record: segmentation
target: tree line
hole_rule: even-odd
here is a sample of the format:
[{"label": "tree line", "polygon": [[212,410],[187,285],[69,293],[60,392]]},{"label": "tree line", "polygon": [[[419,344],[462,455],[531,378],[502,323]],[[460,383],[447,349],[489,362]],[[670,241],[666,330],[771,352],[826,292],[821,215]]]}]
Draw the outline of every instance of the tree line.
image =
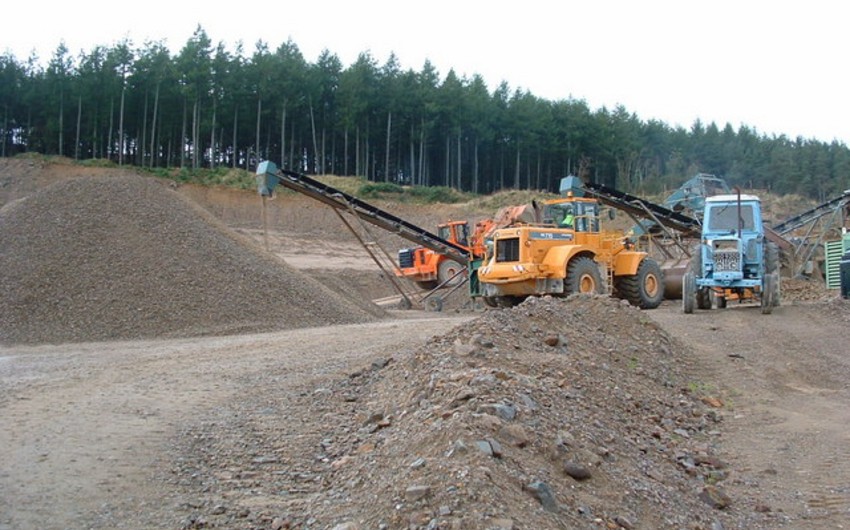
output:
[{"label": "tree line", "polygon": [[623,107],[592,109],[581,99],[546,100],[504,82],[490,91],[481,76],[460,77],[451,69],[443,78],[428,60],[419,71],[403,70],[394,54],[381,65],[366,51],[348,68],[327,49],[311,64],[290,39],[273,51],[261,40],[249,56],[240,43],[233,52],[220,42],[216,46],[200,26],[175,56],[159,41],[135,49],[127,39],[110,47],[99,46],[74,58],[62,43],[43,67],[33,55],[23,62],[7,52],[0,60],[0,157],[29,151],[81,159],[104,159],[145,167],[237,167],[252,169],[259,160],[269,159],[288,169],[317,174],[358,175],[377,182],[450,187],[481,194],[508,188],[557,191],[559,179],[570,173],[632,193],[647,194],[673,189],[698,171],[722,176],[733,185],[801,195],[822,200],[850,187],[850,152],[844,143],[761,134],[753,127],[694,122],[689,129],[641,119]]}]

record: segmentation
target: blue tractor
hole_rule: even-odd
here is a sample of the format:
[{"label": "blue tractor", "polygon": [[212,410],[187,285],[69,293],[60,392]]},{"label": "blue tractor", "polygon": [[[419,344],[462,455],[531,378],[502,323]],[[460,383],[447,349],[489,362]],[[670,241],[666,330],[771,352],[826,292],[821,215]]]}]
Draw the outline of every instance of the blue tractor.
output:
[{"label": "blue tractor", "polygon": [[759,197],[739,194],[724,194],[706,198],[704,206],[701,241],[692,254],[690,268],[683,276],[683,309],[685,313],[693,313],[694,309],[711,309],[713,304],[723,309],[729,301],[759,301],[763,314],[770,314],[774,306],[779,306],[779,248],[765,238]]}]

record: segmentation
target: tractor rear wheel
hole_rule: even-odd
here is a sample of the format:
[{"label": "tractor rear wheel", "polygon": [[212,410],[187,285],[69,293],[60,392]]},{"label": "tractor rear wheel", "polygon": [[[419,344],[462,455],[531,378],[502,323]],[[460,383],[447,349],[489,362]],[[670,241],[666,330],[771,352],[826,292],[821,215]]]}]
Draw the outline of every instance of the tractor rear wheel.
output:
[{"label": "tractor rear wheel", "polygon": [[588,257],[581,256],[573,259],[568,263],[567,268],[565,282],[565,294],[572,294],[576,293],[585,294],[601,294],[603,291],[603,285],[601,275],[598,267],[595,261]]},{"label": "tractor rear wheel", "polygon": [[774,306],[774,298],[776,294],[777,285],[776,284],[777,277],[771,273],[765,275],[762,281],[761,298],[761,310],[762,314],[771,314]]},{"label": "tractor rear wheel", "polygon": [[616,289],[621,298],[625,298],[632,305],[645,309],[653,309],[658,307],[664,298],[664,286],[661,269],[655,260],[647,257],[641,262],[635,275],[618,277],[616,281]]}]

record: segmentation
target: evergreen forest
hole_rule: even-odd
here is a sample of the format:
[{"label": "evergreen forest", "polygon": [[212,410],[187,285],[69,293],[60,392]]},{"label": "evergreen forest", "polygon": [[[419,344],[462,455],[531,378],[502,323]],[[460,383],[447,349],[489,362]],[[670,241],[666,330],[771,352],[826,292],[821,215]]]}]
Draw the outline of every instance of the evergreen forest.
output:
[{"label": "evergreen forest", "polygon": [[419,71],[403,70],[393,54],[381,65],[366,51],[347,68],[333,52],[324,50],[314,63],[308,62],[291,39],[272,51],[262,40],[247,54],[240,43],[232,52],[222,43],[215,44],[200,26],[175,56],[162,42],[149,42],[138,48],[126,40],[108,47],[99,46],[74,58],[62,43],[43,67],[35,56],[21,60],[6,52],[0,60],[0,157],[32,152],[78,159],[108,159],[117,164],[156,168],[254,168],[258,160],[269,159],[291,170],[316,174],[357,175],[376,182],[426,186],[446,186],[474,193],[487,193],[508,188],[557,191],[559,179],[569,173],[631,193],[650,194],[671,190],[699,171],[724,177],[730,184],[824,200],[850,187],[850,152],[844,143],[761,134],[753,127],[694,122],[689,129],[641,119],[624,107],[591,109],[582,99],[549,101],[503,83],[491,90],[480,76],[459,77],[452,69],[443,76],[427,60]]}]

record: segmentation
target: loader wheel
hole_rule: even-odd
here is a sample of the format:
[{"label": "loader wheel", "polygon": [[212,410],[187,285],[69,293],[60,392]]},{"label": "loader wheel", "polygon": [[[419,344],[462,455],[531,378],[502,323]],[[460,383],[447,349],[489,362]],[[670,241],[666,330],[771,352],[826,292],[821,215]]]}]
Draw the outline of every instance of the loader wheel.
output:
[{"label": "loader wheel", "polygon": [[689,271],[683,277],[683,287],[682,291],[683,311],[686,314],[691,314],[694,312],[696,289],[696,283],[694,274]]},{"label": "loader wheel", "polygon": [[499,296],[495,298],[499,307],[507,308],[511,308],[517,305],[523,301],[523,297],[513,296]]},{"label": "loader wheel", "polygon": [[434,280],[427,281],[419,281],[415,282],[418,287],[423,290],[427,291],[432,290],[438,286],[438,282]]},{"label": "loader wheel", "polygon": [[664,284],[662,278],[662,272],[659,265],[653,259],[645,258],[640,264],[635,275],[622,276],[617,279],[616,288],[619,295],[629,301],[630,304],[645,309],[654,309],[660,305],[664,296]]},{"label": "loader wheel", "polygon": [[581,256],[570,261],[567,267],[565,283],[565,294],[579,293],[584,294],[601,294],[603,291],[603,284],[599,269],[594,261],[590,258]]},{"label": "loader wheel", "polygon": [[727,306],[727,300],[725,296],[716,296],[716,307],[719,309],[725,309]]},{"label": "loader wheel", "polygon": [[457,274],[465,268],[461,264],[454,260],[446,259],[439,264],[438,271],[438,280],[439,284],[445,284],[445,286],[453,287],[461,283],[464,278],[462,274]]},{"label": "loader wheel", "polygon": [[498,307],[498,303],[497,302],[496,297],[488,296],[482,296],[483,301],[486,306],[494,308]]}]

